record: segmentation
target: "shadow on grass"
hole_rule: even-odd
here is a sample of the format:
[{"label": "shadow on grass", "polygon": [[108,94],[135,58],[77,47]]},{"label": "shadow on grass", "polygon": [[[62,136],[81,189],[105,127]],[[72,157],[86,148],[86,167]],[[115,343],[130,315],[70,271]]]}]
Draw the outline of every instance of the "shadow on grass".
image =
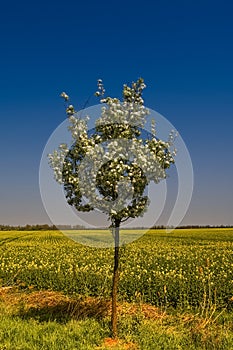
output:
[{"label": "shadow on grass", "polygon": [[58,300],[53,302],[53,303],[41,305],[32,305],[26,303],[22,303],[16,315],[19,316],[23,319],[34,319],[40,322],[55,321],[61,323],[66,323],[72,319],[79,320],[83,320],[87,318],[94,318],[99,320],[104,318],[109,314],[110,306],[110,302],[108,301],[91,298],[87,298],[84,300]]},{"label": "shadow on grass", "polygon": [[[28,291],[30,290],[21,291],[13,287],[4,287],[0,289],[0,306],[2,305],[6,312],[7,312],[13,316],[28,320],[37,320],[38,322],[55,321],[59,323],[65,323],[71,320],[83,320],[89,318],[93,318],[97,320],[101,320],[105,318],[109,318],[111,314],[111,301],[96,297],[81,296],[71,297],[65,295],[60,292],[54,291]],[[165,317],[165,313],[158,309],[158,308],[148,304],[126,303],[118,303],[118,315],[121,316],[121,315],[133,317],[143,316],[147,319],[161,319]]]}]

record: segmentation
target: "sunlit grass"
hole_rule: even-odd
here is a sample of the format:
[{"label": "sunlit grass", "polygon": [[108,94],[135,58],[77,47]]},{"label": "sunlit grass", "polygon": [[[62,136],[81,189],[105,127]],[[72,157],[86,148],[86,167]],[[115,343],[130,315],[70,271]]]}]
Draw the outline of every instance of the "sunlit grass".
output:
[{"label": "sunlit grass", "polygon": [[[110,310],[100,303],[109,301],[111,296],[113,249],[93,248],[82,245],[72,240],[58,231],[33,232],[21,231],[0,232],[0,277],[2,287],[12,287],[17,292],[5,299],[0,294],[0,350],[56,349],[109,349],[110,344],[112,349],[175,349],[210,349],[229,350],[233,348],[232,330],[233,278],[233,229],[198,229],[194,230],[177,230],[167,234],[164,230],[152,230],[138,240],[121,247],[121,269],[119,291],[119,301],[122,306],[126,301],[136,303],[137,308],[120,306],[119,331],[120,340],[114,344],[108,339],[110,334],[109,321]],[[109,229],[104,232],[100,230],[92,235],[110,235]],[[150,310],[145,305],[154,305],[158,313]],[[89,229],[74,235],[90,235]],[[139,232],[127,231],[128,236]]]}]

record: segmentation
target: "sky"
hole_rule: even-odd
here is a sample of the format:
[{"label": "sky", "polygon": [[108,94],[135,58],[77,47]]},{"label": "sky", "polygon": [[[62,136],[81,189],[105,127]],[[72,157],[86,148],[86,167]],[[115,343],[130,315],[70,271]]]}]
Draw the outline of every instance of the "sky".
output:
[{"label": "sky", "polygon": [[[110,96],[120,96],[122,85],[143,76],[147,86],[144,95],[145,105],[163,115],[176,127],[189,150],[193,165],[194,177],[194,188],[192,200],[182,224],[233,225],[233,178],[232,145],[233,113],[233,24],[232,20],[233,6],[232,1],[170,1],[88,1],[61,1],[19,2],[13,1],[1,3],[0,22],[1,53],[0,80],[0,121],[1,125],[0,150],[1,167],[0,176],[0,224],[21,225],[43,223],[51,223],[42,203],[39,186],[39,165],[45,145],[51,134],[66,117],[63,103],[59,95],[63,91],[69,93],[76,107],[81,108],[89,97],[96,91],[96,80],[101,77]],[[94,96],[89,103],[95,105],[97,101]]]}]

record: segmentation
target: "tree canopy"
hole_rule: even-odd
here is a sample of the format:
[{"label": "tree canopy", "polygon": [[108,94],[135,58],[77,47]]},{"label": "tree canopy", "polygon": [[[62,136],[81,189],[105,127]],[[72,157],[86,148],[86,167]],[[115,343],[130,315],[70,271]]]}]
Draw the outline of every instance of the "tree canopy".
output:
[{"label": "tree canopy", "polygon": [[[174,161],[175,150],[170,150],[175,136],[170,133],[168,141],[159,140],[156,136],[155,126],[152,122],[150,134],[144,130],[146,119],[150,112],[144,105],[142,93],[146,86],[143,79],[140,78],[129,86],[124,84],[122,94],[122,101],[116,98],[105,97],[105,91],[102,80],[98,79],[98,89],[95,95],[99,97],[102,104],[101,114],[95,123],[95,129],[88,130],[88,116],[84,116],[76,111],[73,105],[68,104],[66,111],[69,121],[69,129],[72,135],[73,143],[71,147],[61,143],[58,150],[49,155],[50,164],[54,171],[55,179],[64,185],[67,202],[79,211],[89,211],[97,209],[107,214],[113,225],[116,221],[119,223],[128,219],[137,217],[143,214],[149,203],[149,199],[145,191],[150,181],[159,182],[167,176],[166,171]],[[69,103],[69,96],[64,92],[60,95]]]}]

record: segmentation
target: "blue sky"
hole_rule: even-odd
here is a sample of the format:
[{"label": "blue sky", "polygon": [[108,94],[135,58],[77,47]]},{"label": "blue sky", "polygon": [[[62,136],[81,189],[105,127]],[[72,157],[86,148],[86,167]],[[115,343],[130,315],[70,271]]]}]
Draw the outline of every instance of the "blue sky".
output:
[{"label": "blue sky", "polygon": [[[233,173],[232,150],[233,108],[233,28],[232,19],[233,5],[231,1],[146,1],[142,2],[132,1],[122,2],[99,1],[79,2],[75,1],[37,2],[5,2],[1,5],[0,22],[1,52],[0,84],[1,126],[0,151],[1,162],[0,183],[0,224],[50,223],[41,201],[38,182],[40,159],[46,142],[52,132],[65,118],[64,107],[59,95],[63,89],[70,94],[75,105],[81,108],[87,99],[96,89],[96,80],[101,77],[110,95],[120,96],[122,84],[143,76],[147,85],[144,95],[146,105],[162,114],[177,128],[185,141],[193,161],[195,184],[192,202],[183,224],[233,224]],[[94,97],[89,104],[98,103]]]}]

